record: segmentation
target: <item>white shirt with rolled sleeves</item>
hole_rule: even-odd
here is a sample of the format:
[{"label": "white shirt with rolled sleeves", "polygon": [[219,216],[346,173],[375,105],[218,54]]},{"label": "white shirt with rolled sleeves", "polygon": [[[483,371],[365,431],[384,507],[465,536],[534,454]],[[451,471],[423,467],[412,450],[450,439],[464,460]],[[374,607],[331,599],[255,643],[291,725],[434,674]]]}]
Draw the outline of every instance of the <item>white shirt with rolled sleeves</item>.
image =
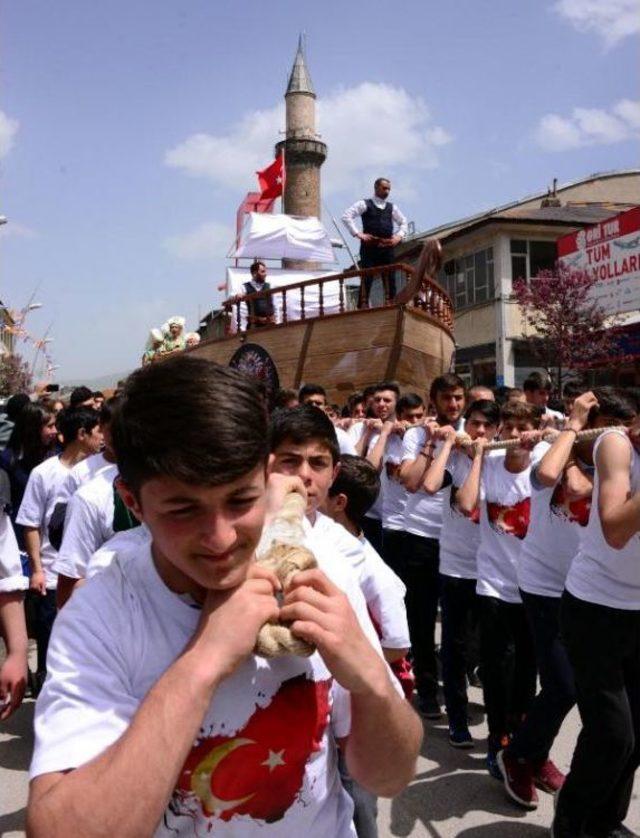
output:
[{"label": "white shirt with rolled sleeves", "polygon": [[521,603],[517,575],[517,565],[522,543],[528,529],[531,490],[530,479],[531,466],[516,474],[507,471],[504,464],[506,456],[502,452],[500,456],[491,456],[484,459],[482,468],[480,506],[480,543],[477,553],[477,564],[478,578],[476,590],[479,595],[494,597],[509,603]]},{"label": "white shirt with rolled sleeves", "polygon": [[[356,202],[345,211],[341,219],[353,237],[358,236],[359,231],[355,223],[356,219],[363,215],[366,211],[367,207],[366,200],[363,199]],[[406,237],[408,230],[408,223],[406,218],[396,205],[397,204],[393,204],[392,213],[392,219],[397,229],[396,234],[401,236],[402,240]],[[371,199],[376,207],[381,210],[384,210],[388,202],[374,195]]]},{"label": "white shirt with rolled sleeves", "polygon": [[[598,510],[599,505],[600,479],[596,466],[592,499],[592,510],[587,527],[582,531],[579,548],[569,570],[565,588],[574,596],[587,602],[615,609],[640,611],[640,533],[635,533],[621,549],[611,547],[605,539]],[[629,446],[631,454],[630,479],[631,494],[635,494],[640,491],[640,456],[631,444],[627,436],[618,431],[611,430],[599,437],[594,447],[594,462],[596,462],[598,448],[607,435],[614,433],[622,437]]]},{"label": "white shirt with rolled sleeves", "polygon": [[[206,835],[234,836],[303,835],[313,838],[354,836],[351,801],[342,786],[337,769],[336,739],[350,734],[350,694],[333,680],[319,653],[307,658],[290,656],[269,660],[252,656],[216,690],[162,820],[155,833],[155,837]],[[38,703],[35,722],[36,739],[30,776],[77,768],[100,754],[123,735],[148,691],[180,654],[195,632],[200,610],[169,590],[155,571],[149,543],[115,558],[111,565],[75,593],[58,617],[49,646],[48,677]],[[320,568],[346,593],[368,638],[381,654],[362,594],[347,563],[336,557],[333,545],[316,532],[313,545]]]},{"label": "white shirt with rolled sleeves", "polygon": [[48,525],[58,500],[61,489],[70,469],[62,463],[59,457],[55,456],[45,460],[33,469],[29,477],[25,491],[15,523],[26,527],[38,529],[40,534],[40,559],[46,579],[46,586],[49,590],[57,588],[57,570],[55,566],[58,553],[49,540]]},{"label": "white shirt with rolled sleeves", "polygon": [[102,471],[78,490],[69,501],[66,513],[63,539],[55,564],[55,571],[76,580],[85,578],[91,556],[107,541],[114,535],[113,523],[114,513],[114,481],[118,474],[117,466],[113,465]]}]

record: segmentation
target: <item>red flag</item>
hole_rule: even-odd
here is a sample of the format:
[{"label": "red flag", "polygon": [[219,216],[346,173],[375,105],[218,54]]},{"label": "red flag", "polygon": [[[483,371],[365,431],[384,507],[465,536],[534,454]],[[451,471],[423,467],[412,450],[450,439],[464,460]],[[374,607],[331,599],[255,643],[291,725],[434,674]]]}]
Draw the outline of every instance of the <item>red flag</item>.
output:
[{"label": "red flag", "polygon": [[238,208],[237,213],[237,236],[239,236],[245,221],[246,214],[253,212],[260,213],[268,213],[272,212],[275,198],[262,198],[259,192],[249,192]]},{"label": "red flag", "polygon": [[283,194],[284,181],[285,177],[284,156],[282,153],[268,166],[264,169],[256,173],[258,177],[259,186],[261,194],[261,198],[275,198]]}]

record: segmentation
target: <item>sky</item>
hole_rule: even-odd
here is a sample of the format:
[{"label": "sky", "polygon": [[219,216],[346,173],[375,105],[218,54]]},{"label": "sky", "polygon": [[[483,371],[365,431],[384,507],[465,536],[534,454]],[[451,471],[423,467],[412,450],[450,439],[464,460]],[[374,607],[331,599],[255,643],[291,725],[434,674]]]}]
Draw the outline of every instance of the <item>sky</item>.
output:
[{"label": "sky", "polygon": [[405,0],[400,4],[371,0],[310,2],[245,0],[109,0],[108,4],[83,0],[17,0],[3,4],[0,49],[0,212],[9,220],[0,229],[0,300],[18,310],[34,295],[43,307],[30,313],[25,325],[35,338],[50,335],[56,380],[87,380],[132,369],[138,364],[149,329],[177,313],[186,316],[188,330],[219,301],[238,206],[246,192],[256,188],[255,170],[267,166],[284,125],[284,94],[300,31],[306,34],[307,61],[318,98],[319,130],[330,151],[322,172],[323,201],[336,218],[355,200],[369,195],[374,177],[390,177],[393,198],[419,231],[546,189],[556,176],[561,184],[593,173],[637,166],[640,129],[638,47],[640,0]]}]

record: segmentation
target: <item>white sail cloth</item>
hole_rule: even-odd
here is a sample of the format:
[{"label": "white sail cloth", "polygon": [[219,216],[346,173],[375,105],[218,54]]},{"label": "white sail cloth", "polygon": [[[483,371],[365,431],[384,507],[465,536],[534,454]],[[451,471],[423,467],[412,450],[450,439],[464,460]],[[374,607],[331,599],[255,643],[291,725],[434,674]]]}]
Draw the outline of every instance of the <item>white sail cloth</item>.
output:
[{"label": "white sail cloth", "polygon": [[283,214],[257,213],[248,213],[236,247],[231,256],[237,258],[280,259],[284,258],[304,260],[332,264],[336,261],[330,239],[321,221],[315,217],[300,218]]}]

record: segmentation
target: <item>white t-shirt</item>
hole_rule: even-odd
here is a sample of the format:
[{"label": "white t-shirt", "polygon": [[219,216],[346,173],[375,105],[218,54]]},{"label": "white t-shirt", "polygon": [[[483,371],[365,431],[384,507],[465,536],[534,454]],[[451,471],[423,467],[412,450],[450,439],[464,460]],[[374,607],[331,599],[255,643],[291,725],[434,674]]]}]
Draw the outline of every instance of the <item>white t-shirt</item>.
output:
[{"label": "white t-shirt", "polygon": [[476,555],[480,542],[480,511],[478,507],[471,516],[467,516],[461,511],[457,502],[457,492],[464,483],[471,468],[472,460],[464,451],[453,450],[447,463],[446,471],[448,475],[441,491],[443,500],[442,507],[443,520],[440,538],[440,573],[449,577],[469,579],[477,579]]},{"label": "white t-shirt", "polygon": [[365,568],[361,587],[369,612],[379,636],[382,647],[390,649],[407,649],[411,646],[404,598],[406,591],[404,584],[384,561],[366,538],[362,536],[358,539],[362,545],[365,556]]},{"label": "white t-shirt", "polygon": [[58,502],[68,502],[69,498],[83,485],[88,482],[106,469],[111,468],[113,464],[107,461],[103,453],[98,453],[89,456],[79,462],[70,470],[64,483],[63,484]]},{"label": "white t-shirt", "polygon": [[58,455],[48,458],[33,469],[29,477],[21,505],[16,520],[19,525],[39,529],[40,537],[40,555],[42,567],[46,578],[46,586],[49,590],[57,588],[57,571],[54,566],[57,552],[49,540],[48,526],[62,487],[70,469],[62,463]]},{"label": "white t-shirt", "polygon": [[339,427],[335,427],[335,431],[337,436],[340,453],[345,454],[356,455],[356,449],[350,437],[346,431]]},{"label": "white t-shirt", "polygon": [[388,477],[387,466],[398,466],[402,463],[403,443],[403,438],[396,434],[390,434],[383,458],[383,468],[381,473],[382,495],[382,524],[385,529],[400,531],[404,530],[404,513],[409,493],[398,480]]},{"label": "white t-shirt", "polygon": [[509,603],[521,603],[518,587],[517,570],[518,555],[529,524],[531,496],[530,479],[531,466],[516,474],[507,471],[505,467],[505,455],[487,457],[482,465],[480,519],[480,543],[477,554],[478,581],[476,590],[479,595],[494,597]]},{"label": "white t-shirt", "polygon": [[[636,611],[640,611],[640,533],[635,533],[623,548],[617,549],[610,546],[605,540],[599,513],[599,476],[597,468],[597,452],[602,440],[608,434],[603,434],[598,438],[594,447],[594,461],[596,465],[592,502],[594,513],[590,516],[588,525],[581,534],[579,550],[571,565],[566,582],[566,589],[574,596],[585,601],[612,608]],[[630,483],[632,495],[640,491],[640,457],[625,435],[613,430],[606,433],[616,433],[625,439],[631,451]]]},{"label": "white t-shirt", "polygon": [[6,593],[26,590],[29,580],[23,573],[18,545],[9,515],[0,509],[0,593]]},{"label": "white t-shirt", "polygon": [[578,548],[580,531],[588,524],[591,502],[590,497],[574,501],[568,501],[561,479],[554,487],[545,487],[538,483],[535,474],[535,467],[551,447],[548,442],[540,442],[532,453],[531,494],[531,508],[529,528],[522,544],[518,562],[518,586],[524,591],[535,595],[559,598],[562,594],[569,568]]},{"label": "white t-shirt", "polygon": [[66,512],[63,541],[55,565],[56,571],[70,578],[78,579],[85,578],[88,564],[93,553],[113,536],[114,500],[114,490],[113,483],[118,473],[117,465],[111,465],[83,486],[70,498]]},{"label": "white t-shirt", "polygon": [[[251,655],[216,691],[155,837],[206,835],[237,836],[353,836],[352,805],[338,775],[335,739],[348,735],[351,723],[349,694],[333,680],[319,653],[306,658],[290,656],[268,660]],[[30,776],[82,766],[121,737],[150,688],[178,657],[197,628],[200,611],[168,589],[157,574],[148,545],[139,552],[119,557],[105,570],[76,592],[57,619],[49,646],[48,677],[37,705],[35,724],[36,740]],[[357,610],[361,592],[352,584],[347,594]],[[322,555],[317,557],[324,571],[331,575]]]},{"label": "white t-shirt", "polygon": [[151,538],[151,535],[145,524],[133,528],[133,529],[117,532],[92,555],[86,570],[86,578],[89,579],[106,569],[118,555],[126,556],[130,552],[140,552]]},{"label": "white t-shirt", "polygon": [[[442,523],[442,509],[443,495],[442,490],[434,494],[429,494],[419,488],[415,493],[408,493],[404,511],[404,530],[409,533],[428,538],[439,539]],[[427,431],[425,427],[420,426],[410,428],[404,433],[403,444],[402,462],[417,460],[427,440]],[[427,461],[423,458],[426,466]]]},{"label": "white t-shirt", "polygon": [[320,563],[319,554],[324,556],[326,551],[345,566],[346,572],[354,574],[357,584],[360,585],[364,573],[365,557],[363,548],[358,539],[351,535],[346,529],[329,517],[317,511],[313,525],[305,518],[304,524],[308,547],[316,556]]}]

